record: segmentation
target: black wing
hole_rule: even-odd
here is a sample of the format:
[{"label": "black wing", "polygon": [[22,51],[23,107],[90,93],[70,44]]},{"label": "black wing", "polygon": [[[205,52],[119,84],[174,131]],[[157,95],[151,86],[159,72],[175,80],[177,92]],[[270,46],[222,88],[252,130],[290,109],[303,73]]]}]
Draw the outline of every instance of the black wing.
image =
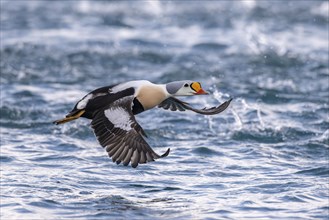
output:
[{"label": "black wing", "polygon": [[140,164],[152,161],[159,158],[167,156],[169,154],[170,148],[161,156],[154,152],[152,149],[144,139],[143,136],[147,136],[146,135],[142,128],[137,122],[132,112],[132,108],[133,96],[129,96],[117,100],[102,110],[98,112],[92,120],[91,124],[95,134],[100,144],[105,148],[112,160],[118,164],[122,162],[126,167],[130,162],[132,167],[136,167]]},{"label": "black wing", "polygon": [[232,100],[233,99],[230,99],[227,101],[216,107],[206,108],[200,109],[196,109],[192,107],[187,103],[180,100],[174,97],[170,97],[158,105],[159,108],[162,108],[168,110],[175,111],[179,110],[180,111],[190,110],[200,114],[207,115],[211,115],[218,114],[225,110],[229,105]]},{"label": "black wing", "polygon": [[[116,85],[109,85],[111,86],[107,86],[99,88],[98,88],[92,91],[87,94],[75,104],[74,108],[65,116],[68,117],[73,116],[77,114],[83,110],[87,112],[82,116],[91,119],[92,117],[92,112],[91,114],[89,108],[96,109],[101,108],[104,102],[105,101],[98,101],[104,99],[104,97],[109,97],[110,89]],[[85,103],[83,107],[78,106],[80,102],[85,102]],[[89,109],[87,111],[87,107],[88,105]]]},{"label": "black wing", "polygon": [[[133,94],[134,94],[134,88],[128,88],[121,91],[115,93],[111,93],[111,88],[114,86],[108,86],[100,88],[99,88],[89,93],[85,96],[79,101],[78,101],[73,109],[70,113],[65,116],[67,117],[74,116],[83,110],[86,112],[81,116],[89,119],[92,119],[97,111],[107,106],[108,103],[111,103],[121,98],[122,97],[129,96]],[[82,102],[84,102],[84,105],[81,105]]]}]

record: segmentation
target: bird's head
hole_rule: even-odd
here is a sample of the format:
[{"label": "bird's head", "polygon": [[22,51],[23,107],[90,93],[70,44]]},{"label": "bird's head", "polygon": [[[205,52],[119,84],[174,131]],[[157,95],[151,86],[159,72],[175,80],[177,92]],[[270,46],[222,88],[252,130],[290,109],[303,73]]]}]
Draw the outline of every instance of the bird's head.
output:
[{"label": "bird's head", "polygon": [[187,80],[185,81],[177,81],[166,84],[166,88],[168,93],[174,96],[183,96],[198,95],[202,95],[209,94],[204,90],[203,90],[200,83],[198,82],[196,82]]}]

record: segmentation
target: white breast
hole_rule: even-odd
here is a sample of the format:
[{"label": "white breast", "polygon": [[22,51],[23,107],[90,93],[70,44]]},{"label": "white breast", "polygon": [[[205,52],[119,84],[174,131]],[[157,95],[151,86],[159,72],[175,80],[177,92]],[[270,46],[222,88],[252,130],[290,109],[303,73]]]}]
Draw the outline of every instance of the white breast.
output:
[{"label": "white breast", "polygon": [[115,93],[131,87],[135,88],[135,93],[134,95],[142,105],[146,111],[147,110],[153,108],[169,97],[170,95],[167,91],[165,85],[163,84],[154,84],[146,80],[139,80],[135,81],[131,81],[124,83],[118,85],[112,88],[110,92]]},{"label": "white breast", "polygon": [[142,105],[146,111],[147,110],[153,108],[158,105],[163,101],[169,97],[169,95],[165,88],[165,85],[147,84],[149,85],[144,85],[140,87],[139,88],[137,91],[136,97]]}]

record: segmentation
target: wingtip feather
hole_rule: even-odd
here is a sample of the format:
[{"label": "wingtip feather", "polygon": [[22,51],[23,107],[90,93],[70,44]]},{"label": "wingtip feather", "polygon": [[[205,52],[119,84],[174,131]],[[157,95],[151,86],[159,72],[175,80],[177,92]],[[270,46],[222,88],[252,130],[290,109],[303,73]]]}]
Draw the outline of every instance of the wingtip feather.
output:
[{"label": "wingtip feather", "polygon": [[168,148],[166,152],[160,156],[162,158],[168,156],[170,152],[170,148]]}]

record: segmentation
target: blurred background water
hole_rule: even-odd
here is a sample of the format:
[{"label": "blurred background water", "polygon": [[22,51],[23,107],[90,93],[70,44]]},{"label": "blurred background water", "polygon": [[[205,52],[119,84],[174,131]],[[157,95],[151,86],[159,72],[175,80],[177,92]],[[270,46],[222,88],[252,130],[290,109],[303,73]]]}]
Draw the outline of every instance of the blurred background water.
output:
[{"label": "blurred background water", "polygon": [[[329,101],[328,38],[329,5],[328,1],[152,1],[48,1],[1,1],[1,157],[1,219],[257,219],[329,219]],[[230,108],[220,115],[204,116],[188,112],[178,113],[156,109],[140,115],[137,119],[149,135],[148,141],[156,152],[161,153],[171,147],[170,156],[134,169],[113,164],[96,140],[87,120],[80,120],[56,127],[50,122],[65,115],[84,94],[98,87],[136,79],[146,79],[156,83],[162,83],[185,79],[200,81],[213,95],[183,99],[197,107],[212,106],[233,97]]]}]

